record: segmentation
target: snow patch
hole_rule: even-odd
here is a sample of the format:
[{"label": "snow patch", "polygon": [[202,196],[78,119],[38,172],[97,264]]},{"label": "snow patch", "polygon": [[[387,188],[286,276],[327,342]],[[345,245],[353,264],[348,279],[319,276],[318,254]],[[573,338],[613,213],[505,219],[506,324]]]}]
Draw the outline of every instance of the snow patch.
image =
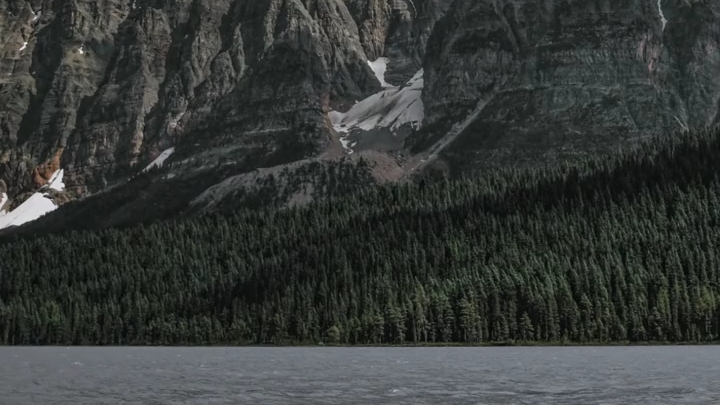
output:
[{"label": "snow patch", "polygon": [[27,48],[28,43],[29,42],[25,41],[22,46],[18,51],[21,52]]},{"label": "snow patch", "polygon": [[419,129],[424,118],[424,107],[421,97],[424,84],[423,71],[421,68],[405,86],[389,88],[373,95],[357,103],[348,111],[344,113],[332,111],[328,114],[335,130],[341,133],[348,133],[355,129],[359,129],[367,131],[380,128],[389,128],[393,131],[406,124],[410,124],[414,129]]},{"label": "snow patch", "polygon": [[662,24],[662,29],[664,30],[667,24],[667,20],[664,15],[664,13],[662,7],[662,3],[661,5],[662,0],[657,0],[657,5],[658,11]]},{"label": "snow patch", "polygon": [[48,183],[49,188],[58,191],[63,191],[65,188],[65,184],[63,183],[64,171],[65,170],[60,170],[55,172]]},{"label": "snow patch", "polygon": [[348,151],[348,154],[353,154],[354,152],[354,150],[350,147],[355,145],[350,145],[350,140],[346,137],[342,137],[341,136],[340,141],[344,149]]},{"label": "snow patch", "polygon": [[0,217],[4,217],[2,216],[6,215],[6,211],[3,208],[4,206],[7,202],[9,198],[8,197],[6,193],[2,193],[2,195],[0,195]]},{"label": "snow patch", "polygon": [[143,168],[142,172],[145,172],[152,169],[156,167],[162,167],[164,163],[174,152],[175,148],[171,147],[172,148],[167,149],[164,151],[152,162],[144,169]]},{"label": "snow patch", "polygon": [[[0,229],[6,228],[12,226],[18,226],[37,219],[48,213],[58,208],[47,193],[36,192],[22,204],[14,210],[8,213],[0,212]],[[62,181],[64,172],[59,170],[52,175],[48,185],[50,189],[58,191],[63,191],[65,186]],[[0,205],[1,208],[7,200],[7,195],[3,193]]]},{"label": "snow patch", "polygon": [[38,21],[41,17],[42,13],[42,11],[40,11],[36,14],[33,10],[31,10],[32,16],[33,14],[33,19],[30,21],[34,22]]},{"label": "snow patch", "polygon": [[81,54],[81,55],[85,53],[82,44],[78,50],[79,54]]},{"label": "snow patch", "polygon": [[385,76],[387,69],[387,65],[388,59],[385,57],[381,57],[374,61],[368,61],[368,64],[373,71],[376,77],[381,84],[382,88],[391,88],[394,87],[385,81]]},{"label": "snow patch", "polygon": [[0,218],[0,229],[1,229],[11,226],[18,226],[36,219],[58,208],[45,194],[35,193],[27,200],[13,211],[1,217]]},{"label": "snow patch", "polygon": [[388,128],[393,132],[405,124],[410,124],[413,129],[419,129],[424,118],[424,107],[421,97],[424,84],[423,69],[419,70],[404,86],[396,87],[385,82],[385,74],[387,63],[387,58],[380,58],[374,62],[368,62],[383,86],[383,90],[357,103],[347,112],[330,111],[328,115],[335,131],[343,135],[340,139],[342,145],[350,154],[354,153],[347,137],[352,131],[357,130],[369,131],[381,128]]}]

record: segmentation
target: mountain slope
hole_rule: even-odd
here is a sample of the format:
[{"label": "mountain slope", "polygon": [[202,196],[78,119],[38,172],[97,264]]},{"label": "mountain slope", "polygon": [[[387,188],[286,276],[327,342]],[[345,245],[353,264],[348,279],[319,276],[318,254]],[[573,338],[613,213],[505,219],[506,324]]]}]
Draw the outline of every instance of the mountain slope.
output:
[{"label": "mountain slope", "polygon": [[442,10],[437,0],[411,2],[399,0],[388,3],[332,0],[229,0],[219,1],[197,0],[22,1],[1,0],[0,31],[7,40],[0,47],[0,181],[4,181],[12,210],[62,167],[66,172],[67,198],[74,199],[123,182],[172,146],[178,173],[184,174],[232,162],[236,174],[320,155],[340,143],[326,115],[330,110],[343,108],[382,89],[368,63],[368,54],[375,59],[385,51],[385,37],[394,56],[389,71],[398,77],[414,74],[422,59],[423,45]]},{"label": "mountain slope", "polygon": [[[473,109],[480,98],[494,98],[444,153],[448,161],[464,171],[495,164],[533,164],[540,161],[573,159],[586,152],[610,152],[626,141],[634,141],[670,131],[707,126],[717,120],[720,82],[714,72],[718,72],[718,24],[720,4],[709,1],[606,0],[597,2],[533,1],[486,1],[458,0],[438,25],[430,41],[425,64],[425,85],[426,125],[445,128]],[[434,140],[427,138],[421,148]]]},{"label": "mountain slope", "polygon": [[[719,5],[711,0],[605,0],[590,2],[515,0],[129,0],[0,0],[0,32],[7,40],[0,44],[0,191],[6,195],[3,211],[14,210],[43,187],[58,170],[64,170],[65,191],[52,196],[55,205],[101,193],[99,200],[116,198],[113,211],[129,210],[140,214],[108,215],[107,224],[129,224],[152,219],[150,206],[173,201],[158,217],[167,219],[234,203],[233,196],[257,193],[254,182],[263,182],[267,173],[287,174],[320,164],[354,167],[362,178],[378,183],[411,179],[437,173],[454,176],[483,171],[489,166],[538,166],[551,162],[583,159],[584,155],[608,153],[654,135],[718,124],[720,96]],[[282,205],[324,197],[321,192],[284,193],[282,186],[273,202]],[[304,171],[293,182],[309,181],[300,189],[326,189]],[[135,177],[159,158],[163,169],[150,171],[145,181]],[[210,194],[225,203],[197,204]]]}]

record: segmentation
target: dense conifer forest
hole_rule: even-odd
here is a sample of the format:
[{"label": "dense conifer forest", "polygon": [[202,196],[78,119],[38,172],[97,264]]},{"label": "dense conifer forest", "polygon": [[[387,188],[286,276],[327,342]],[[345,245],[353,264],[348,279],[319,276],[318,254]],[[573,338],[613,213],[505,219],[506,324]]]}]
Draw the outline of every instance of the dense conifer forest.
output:
[{"label": "dense conifer forest", "polygon": [[649,142],[634,150],[577,165],[530,171],[511,171],[429,184],[406,184],[377,188],[300,208],[239,210],[233,214],[122,229],[70,232],[60,235],[8,238],[0,243],[0,344],[70,344],[132,345],[344,343],[363,344],[525,342],[709,342],[720,338],[720,132],[700,132]]}]

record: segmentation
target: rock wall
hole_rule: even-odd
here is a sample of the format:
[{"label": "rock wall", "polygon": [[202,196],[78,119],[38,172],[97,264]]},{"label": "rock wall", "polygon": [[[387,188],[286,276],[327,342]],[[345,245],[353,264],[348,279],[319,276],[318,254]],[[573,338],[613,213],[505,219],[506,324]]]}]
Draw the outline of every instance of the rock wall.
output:
[{"label": "rock wall", "polygon": [[[367,63],[383,55],[389,58],[385,81],[400,86],[424,68],[425,135],[448,163],[468,171],[490,164],[526,164],[614,150],[625,142],[686,128],[719,124],[720,66],[720,3],[709,0],[660,0],[620,0],[0,0],[0,165],[0,181],[5,183],[13,205],[48,181],[54,170],[64,169],[66,186],[71,198],[93,193],[131,177],[171,146],[174,174],[231,163],[243,171],[293,162],[340,147],[327,112],[348,110],[355,102],[379,91],[380,84]],[[446,138],[450,127],[459,121],[467,125]]]},{"label": "rock wall", "polygon": [[362,44],[368,58],[375,61],[378,57],[385,56],[390,60],[385,80],[394,85],[401,85],[407,82],[422,66],[425,54],[427,42],[437,21],[443,16],[452,3],[452,0],[346,0],[347,5],[356,19]]},{"label": "rock wall", "polygon": [[659,10],[657,0],[604,0],[600,1],[534,0],[496,0],[490,1],[456,0],[444,19],[438,23],[429,44],[425,61],[425,101],[427,124],[431,125],[465,116],[481,101],[488,101],[474,122],[443,152],[449,162],[462,164],[465,168],[497,163],[521,164],[571,158],[587,152],[605,152],[617,149],[622,140],[634,140],[689,127],[707,125],[717,120],[718,76],[718,2],[708,1],[663,0]]},{"label": "rock wall", "polygon": [[[10,196],[38,187],[47,179],[45,167],[58,164],[66,170],[66,182],[69,192],[82,196],[135,173],[170,145],[179,145],[177,157],[200,162],[214,154],[238,160],[253,158],[254,162],[281,163],[323,151],[332,136],[326,114],[331,109],[343,109],[381,88],[366,61],[385,51],[381,45],[371,45],[395,34],[396,21],[402,21],[402,5],[388,3],[387,13],[364,15],[370,6],[335,0],[42,0],[32,1],[0,0],[0,98],[0,176],[8,185]],[[421,53],[412,62],[419,65]],[[428,22],[423,31],[429,36]]]},{"label": "rock wall", "polygon": [[673,89],[678,100],[678,116],[680,121],[691,127],[696,127],[720,124],[720,114],[718,110],[720,98],[720,2],[709,0],[662,0],[661,4],[667,21],[663,36],[664,40],[667,69],[666,76],[669,87]]}]

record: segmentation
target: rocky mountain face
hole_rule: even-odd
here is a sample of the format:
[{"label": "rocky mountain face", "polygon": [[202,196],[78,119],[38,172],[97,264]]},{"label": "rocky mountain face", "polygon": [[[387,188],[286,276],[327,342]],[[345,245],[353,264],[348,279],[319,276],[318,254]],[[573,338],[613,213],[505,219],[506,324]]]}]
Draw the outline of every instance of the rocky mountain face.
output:
[{"label": "rocky mountain face", "polygon": [[[14,208],[63,168],[66,199],[70,200],[122,185],[164,152],[167,158],[165,180],[205,171],[215,173],[195,186],[201,191],[218,184],[250,184],[252,170],[341,159],[374,161],[374,178],[394,181],[446,162],[455,170],[469,171],[495,164],[532,164],[553,159],[571,159],[583,153],[613,150],[623,142],[687,128],[718,124],[720,91],[720,3],[710,0],[145,0],[0,0],[0,190],[8,196],[5,210]],[[376,123],[397,103],[407,101],[405,89],[421,92],[423,109],[408,101],[423,118],[422,125],[378,132],[367,128],[367,121]],[[331,117],[334,112],[348,111],[360,101],[392,100],[381,112],[361,111],[356,115],[366,120],[345,139]],[[352,156],[349,146],[365,137],[395,137],[402,132],[407,150],[365,150]],[[367,62],[387,60],[380,68]]]},{"label": "rocky mountain face", "polygon": [[425,84],[426,126],[438,129],[427,137],[443,136],[451,125],[462,121],[463,130],[450,133],[457,137],[444,151],[446,160],[468,170],[490,164],[519,164],[556,159],[567,159],[589,151],[610,151],[618,147],[618,140],[636,140],[659,134],[717,124],[719,92],[720,3],[706,0],[630,0],[574,1],[559,0],[529,1],[500,0],[494,1],[456,0],[442,22],[438,24],[428,46],[425,62]]},{"label": "rocky mountain face", "polygon": [[385,42],[396,57],[389,70],[404,78],[422,63],[424,44],[441,9],[438,1],[411,1],[271,0],[0,0],[0,148],[0,179],[4,180],[11,196],[43,185],[58,168],[65,168],[67,190],[77,196],[96,191],[140,169],[167,148],[179,144],[178,154],[207,166],[218,160],[241,160],[252,154],[256,165],[284,163],[324,151],[334,136],[326,120],[329,109],[340,109],[379,90],[381,85],[366,62],[385,53]]}]

